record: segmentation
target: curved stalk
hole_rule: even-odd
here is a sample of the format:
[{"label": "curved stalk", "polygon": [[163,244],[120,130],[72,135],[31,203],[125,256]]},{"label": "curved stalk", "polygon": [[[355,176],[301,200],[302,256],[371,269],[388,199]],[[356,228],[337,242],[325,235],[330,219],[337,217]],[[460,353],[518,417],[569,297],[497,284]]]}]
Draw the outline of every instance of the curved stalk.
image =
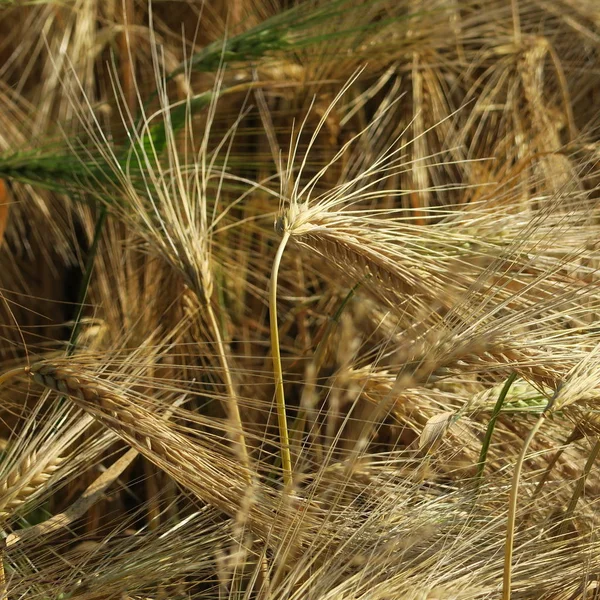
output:
[{"label": "curved stalk", "polygon": [[0,386],[7,382],[11,379],[17,376],[26,374],[26,367],[22,366],[10,370],[0,375]]},{"label": "curved stalk", "polygon": [[290,236],[289,232],[284,232],[273,263],[270,285],[269,301],[270,321],[270,329],[276,399],[279,429],[284,485],[288,488],[292,482],[292,469],[284,390],[277,318],[277,284],[279,267],[284,250]]},{"label": "curved stalk", "polygon": [[542,412],[524,442],[515,467],[510,493],[506,542],[505,547],[504,564],[503,583],[502,600],[510,600],[511,596],[512,560],[514,540],[514,534],[516,517],[519,481],[526,454],[531,443],[546,417],[546,412]]}]

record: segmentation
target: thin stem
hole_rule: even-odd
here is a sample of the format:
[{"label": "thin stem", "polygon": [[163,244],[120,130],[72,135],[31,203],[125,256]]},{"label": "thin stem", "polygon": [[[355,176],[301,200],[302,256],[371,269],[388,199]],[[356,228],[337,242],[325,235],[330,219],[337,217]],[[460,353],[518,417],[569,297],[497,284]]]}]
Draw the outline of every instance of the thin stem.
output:
[{"label": "thin stem", "polygon": [[25,367],[21,366],[10,370],[0,375],[0,386],[7,382],[14,377],[26,374]]},{"label": "thin stem", "polygon": [[95,226],[91,245],[88,252],[84,269],[84,275],[78,293],[78,307],[67,350],[67,356],[71,356],[75,350],[81,326],[81,319],[90,282],[93,270],[98,247],[108,213],[106,206],[102,205],[99,209],[99,214]]},{"label": "thin stem", "polygon": [[531,443],[546,417],[546,412],[542,412],[524,442],[516,464],[510,493],[507,528],[504,562],[503,589],[502,600],[510,600],[511,596],[512,561],[518,494],[518,489],[522,468],[526,454]]},{"label": "thin stem", "polygon": [[4,566],[4,549],[0,547],[0,600],[7,600],[8,597],[7,592],[6,580]]},{"label": "thin stem", "polygon": [[125,0],[122,4],[122,10],[123,30],[120,40],[120,51],[121,73],[123,84],[124,100],[129,110],[133,112],[135,108],[136,95],[135,84],[135,66],[133,60],[134,53],[131,48],[132,35],[130,35],[129,28],[135,26],[135,16],[133,0]]},{"label": "thin stem", "polygon": [[[355,294],[362,283],[361,281],[353,286],[345,297],[336,311],[333,317],[330,317],[323,335],[318,343],[313,359],[315,381],[318,376],[321,369],[325,354],[330,338],[338,326],[343,312],[349,302]],[[303,432],[307,415],[305,409],[301,406],[298,411],[298,414],[291,428],[291,443],[295,444],[301,437]],[[309,382],[305,382],[307,386]]]},{"label": "thin stem", "polygon": [[245,469],[245,478],[249,484],[251,481],[250,461],[244,433],[243,425],[240,413],[237,394],[234,387],[228,362],[226,356],[220,329],[210,301],[207,297],[206,309],[209,321],[214,332],[219,358],[224,375],[224,378],[228,396],[227,411],[234,427],[235,433],[235,440],[238,446],[242,462]]},{"label": "thin stem", "polygon": [[600,451],[600,438],[597,439],[587,459],[583,472],[578,480],[574,491],[566,511],[564,517],[560,530],[560,534],[565,534],[566,532],[568,522],[574,512],[579,499],[583,493],[585,485],[585,483],[593,465]]},{"label": "thin stem", "polygon": [[277,316],[277,283],[279,267],[284,250],[290,236],[289,232],[284,232],[273,263],[270,285],[269,303],[270,317],[270,328],[274,376],[281,451],[284,485],[288,488],[292,483],[292,468],[284,390]]},{"label": "thin stem", "polygon": [[516,46],[520,46],[522,37],[521,31],[521,27],[520,16],[519,11],[518,0],[511,0],[511,4],[513,25],[513,32],[514,42]]},{"label": "thin stem", "polygon": [[574,442],[582,438],[583,436],[578,425],[564,442],[563,447],[556,451],[553,457],[544,472],[537,486],[532,495],[532,500],[536,498],[542,490],[551,472],[567,447]]},{"label": "thin stem", "polygon": [[347,294],[336,311],[333,317],[329,321],[326,329],[317,347],[314,357],[314,362],[317,375],[321,369],[326,349],[328,345],[328,341],[330,337],[335,331],[338,326],[343,312],[348,304],[355,294],[357,290],[368,277],[368,276],[361,281],[355,284]]}]

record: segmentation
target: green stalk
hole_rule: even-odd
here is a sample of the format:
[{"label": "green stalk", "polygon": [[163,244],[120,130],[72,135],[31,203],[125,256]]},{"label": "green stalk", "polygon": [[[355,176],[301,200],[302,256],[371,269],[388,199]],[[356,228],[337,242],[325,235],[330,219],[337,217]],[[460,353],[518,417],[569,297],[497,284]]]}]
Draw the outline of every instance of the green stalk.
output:
[{"label": "green stalk", "polygon": [[282,463],[284,484],[287,489],[292,485],[292,468],[284,390],[277,316],[277,283],[279,267],[284,250],[290,236],[289,232],[284,232],[273,263],[270,285],[269,303],[270,317],[270,328],[274,375],[278,421],[281,449],[280,448]]},{"label": "green stalk", "polygon": [[497,401],[494,407],[486,432],[479,457],[476,478],[476,488],[479,488],[483,477],[487,456],[491,442],[492,435],[495,428],[496,422],[508,393],[517,376],[516,372],[513,372],[506,381],[500,393]]}]

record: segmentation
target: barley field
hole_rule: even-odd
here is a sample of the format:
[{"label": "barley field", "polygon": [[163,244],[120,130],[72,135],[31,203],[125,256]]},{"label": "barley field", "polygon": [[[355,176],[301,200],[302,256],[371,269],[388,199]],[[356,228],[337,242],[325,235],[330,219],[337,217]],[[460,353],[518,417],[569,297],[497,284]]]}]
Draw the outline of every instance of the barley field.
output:
[{"label": "barley field", "polygon": [[0,600],[371,600],[600,599],[600,412],[600,1],[583,0],[0,0]]}]

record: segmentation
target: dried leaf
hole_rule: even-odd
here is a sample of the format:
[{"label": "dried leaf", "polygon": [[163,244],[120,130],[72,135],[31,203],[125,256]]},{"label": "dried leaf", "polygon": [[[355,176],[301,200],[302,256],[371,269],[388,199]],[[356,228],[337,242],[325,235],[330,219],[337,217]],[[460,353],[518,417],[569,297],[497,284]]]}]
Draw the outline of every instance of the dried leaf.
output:
[{"label": "dried leaf", "polygon": [[428,452],[434,449],[441,441],[447,432],[455,416],[455,412],[451,411],[447,411],[433,416],[427,421],[419,438],[419,450],[423,452]]}]

